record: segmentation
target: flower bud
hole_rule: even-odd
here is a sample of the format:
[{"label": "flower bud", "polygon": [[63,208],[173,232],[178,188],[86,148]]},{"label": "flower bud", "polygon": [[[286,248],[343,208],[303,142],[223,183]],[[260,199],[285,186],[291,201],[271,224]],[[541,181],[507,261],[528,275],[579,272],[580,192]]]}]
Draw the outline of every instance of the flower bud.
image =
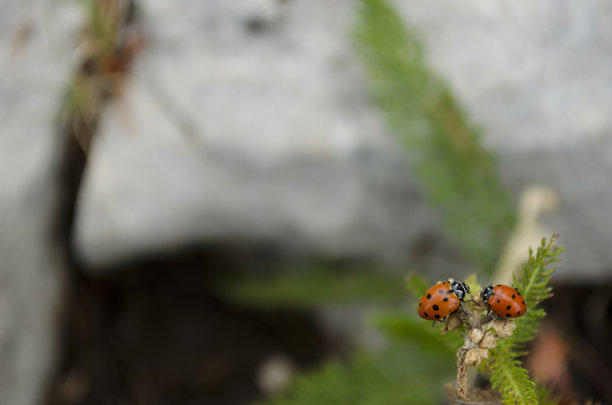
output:
[{"label": "flower bud", "polygon": [[466,355],[466,359],[465,361],[467,365],[476,367],[480,365],[484,360],[488,358],[488,349],[476,348],[478,349],[471,349],[467,351]]},{"label": "flower bud", "polygon": [[512,320],[496,320],[492,322],[492,326],[498,336],[502,338],[506,338],[511,336],[516,328],[516,323]]},{"label": "flower bud", "polygon": [[497,342],[499,338],[496,334],[489,331],[485,333],[483,338],[480,344],[481,347],[486,349],[490,349],[495,347]]},{"label": "flower bud", "polygon": [[475,328],[476,329],[471,329],[469,332],[469,337],[471,341],[477,344],[481,341],[483,337],[483,333],[482,330]]}]

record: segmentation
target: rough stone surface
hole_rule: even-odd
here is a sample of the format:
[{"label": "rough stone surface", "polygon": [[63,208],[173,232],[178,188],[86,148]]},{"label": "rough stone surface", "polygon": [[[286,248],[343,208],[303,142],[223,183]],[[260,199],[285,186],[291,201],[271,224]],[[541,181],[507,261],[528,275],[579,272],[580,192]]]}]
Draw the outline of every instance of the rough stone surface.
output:
[{"label": "rough stone surface", "polygon": [[62,290],[64,272],[62,256],[51,236],[52,228],[55,222],[57,192],[56,187],[59,146],[55,117],[65,89],[75,26],[82,21],[74,4],[30,0],[26,1],[0,1],[0,103],[2,114],[2,126],[0,130],[0,252],[0,404],[40,404],[45,384],[54,356],[60,295]]},{"label": "rough stone surface", "polygon": [[[356,1],[211,0],[207,2],[180,3],[140,2],[149,44],[138,63],[124,95],[105,115],[89,164],[79,204],[76,247],[86,262],[96,267],[146,253],[175,248],[188,243],[239,239],[249,242],[267,241],[332,257],[367,256],[406,258],[426,232],[437,240],[440,231],[378,115],[368,102],[364,80],[352,48],[351,33]],[[611,240],[612,219],[608,207],[612,205],[608,176],[612,165],[611,108],[612,9],[604,0],[570,1],[436,1],[414,0],[395,2],[423,38],[432,66],[445,76],[475,122],[484,129],[486,145],[499,155],[502,178],[517,199],[521,189],[533,183],[548,185],[559,194],[559,212],[545,217],[545,227],[562,234],[560,242],[568,246],[559,274],[566,278],[606,276],[612,260]]]},{"label": "rough stone surface", "polygon": [[140,57],[122,98],[105,113],[89,160],[79,204],[75,244],[86,262],[98,267],[137,255],[168,250],[196,242],[239,241],[246,243],[269,243],[282,248],[328,257],[372,256],[392,260],[406,257],[410,249],[436,222],[407,171],[403,155],[398,152],[368,100],[364,81],[355,58],[350,37],[354,6],[351,1],[231,2],[220,0],[181,4],[150,2],[141,3],[148,45]]}]

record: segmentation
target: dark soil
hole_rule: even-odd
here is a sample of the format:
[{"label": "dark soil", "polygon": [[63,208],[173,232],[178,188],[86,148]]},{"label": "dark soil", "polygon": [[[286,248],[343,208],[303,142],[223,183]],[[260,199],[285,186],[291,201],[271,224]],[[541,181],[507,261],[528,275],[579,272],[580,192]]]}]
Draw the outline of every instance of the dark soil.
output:
[{"label": "dark soil", "polygon": [[263,395],[255,384],[258,367],[270,356],[280,354],[288,357],[301,370],[317,365],[332,348],[310,313],[292,309],[261,310],[237,306],[219,299],[213,290],[211,279],[220,275],[209,259],[200,255],[188,255],[177,258],[117,269],[110,275],[102,277],[86,277],[75,271],[72,277],[72,290],[67,306],[58,370],[51,384],[48,405],[111,405],[201,404],[234,405],[251,403]]}]

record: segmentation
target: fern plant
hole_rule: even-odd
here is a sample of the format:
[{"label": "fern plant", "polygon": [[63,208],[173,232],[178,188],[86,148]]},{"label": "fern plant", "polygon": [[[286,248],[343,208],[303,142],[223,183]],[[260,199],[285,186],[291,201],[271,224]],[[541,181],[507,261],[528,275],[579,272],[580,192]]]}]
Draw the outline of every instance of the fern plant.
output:
[{"label": "fern plant", "polygon": [[[502,319],[487,310],[480,296],[474,297],[459,310],[452,314],[446,322],[443,330],[455,329],[462,325],[465,330],[463,346],[458,350],[457,396],[461,399],[482,395],[481,392],[469,392],[467,382],[467,366],[475,366],[488,373],[493,387],[499,393],[506,404],[538,404],[543,391],[538,391],[534,382],[530,380],[528,373],[521,365],[519,358],[524,353],[522,346],[534,337],[540,321],[545,315],[544,310],[538,307],[540,303],[551,296],[551,289],[548,285],[554,269],[551,265],[558,261],[563,248],[556,246],[557,234],[549,239],[543,239],[535,255],[531,249],[528,261],[523,267],[519,275],[514,277],[513,287],[522,292],[528,308],[527,312],[515,320]],[[471,290],[479,292],[480,288]]]},{"label": "fern plant", "polygon": [[[488,313],[479,296],[481,288],[475,275],[465,280],[473,294],[471,299],[466,299],[462,307],[449,316],[441,328],[432,328],[430,324],[417,317],[414,303],[409,312],[385,313],[374,317],[374,324],[391,339],[390,347],[378,353],[360,353],[347,363],[335,361],[320,371],[300,379],[286,392],[266,403],[270,405],[292,405],[322,403],[363,405],[404,404],[431,404],[439,401],[444,381],[450,376],[449,369],[457,358],[457,390],[446,390],[450,400],[500,402],[507,404],[552,404],[547,391],[530,380],[528,373],[521,365],[520,357],[524,352],[523,345],[532,339],[545,312],[538,306],[552,294],[548,284],[563,248],[556,245],[557,235],[543,240],[535,254],[530,249],[530,257],[514,280],[513,286],[522,291],[528,307],[527,313],[515,320],[500,319]],[[493,389],[488,391],[468,389],[468,367],[477,367],[490,377]],[[421,277],[410,274],[406,285],[415,297],[420,297],[430,284]]]},{"label": "fern plant", "polygon": [[355,33],[357,47],[370,81],[373,96],[394,132],[405,146],[415,173],[430,199],[437,207],[443,219],[444,225],[456,242],[479,267],[479,271],[486,273],[493,269],[501,250],[515,224],[515,209],[497,176],[493,159],[489,152],[481,146],[479,132],[469,123],[455,98],[447,86],[426,63],[424,53],[417,35],[408,28],[396,11],[387,0],[361,0],[358,20]]},{"label": "fern plant", "polygon": [[[490,273],[515,223],[515,210],[498,178],[492,156],[481,146],[479,133],[467,119],[448,87],[428,66],[418,37],[404,23],[388,0],[360,0],[359,15],[355,32],[356,43],[370,81],[373,96],[394,132],[405,146],[415,173],[429,197],[438,209],[448,232],[478,267],[480,274]],[[484,314],[484,307],[475,303],[464,304],[466,310],[474,312],[474,319],[453,319],[454,325],[446,324],[440,331],[419,319],[413,306],[373,316],[373,324],[388,336],[391,342],[388,348],[378,352],[360,352],[347,361],[333,361],[322,369],[300,378],[285,392],[265,403],[272,405],[320,404],[383,405],[392,404],[430,404],[440,402],[444,393],[443,384],[450,376],[456,357],[458,389],[446,394],[464,397],[477,395],[468,389],[467,368],[473,366],[490,375],[493,385],[507,403],[546,403],[547,391],[534,385],[520,363],[521,345],[531,339],[543,312],[536,307],[546,296],[540,288],[546,289],[549,266],[560,252],[552,240],[546,242],[550,249],[538,252],[515,281],[515,286],[525,292],[530,311],[516,322],[496,321]],[[298,273],[280,276],[264,282],[247,283],[237,289],[236,297],[247,297],[253,303],[315,305],[338,302],[340,297],[372,296],[371,274],[366,273],[351,294],[343,294],[346,280],[333,275]],[[407,286],[418,298],[430,284],[419,276],[410,276]],[[481,291],[476,276],[466,280],[473,292]],[[380,282],[379,286],[390,286],[394,283]]]},{"label": "fern plant", "polygon": [[[535,336],[540,321],[546,314],[539,304],[553,294],[549,283],[554,269],[553,264],[558,261],[563,248],[556,245],[557,234],[548,239],[544,238],[534,255],[533,249],[529,249],[529,258],[520,271],[513,279],[513,287],[521,291],[528,306],[526,314],[513,320],[500,319],[486,309],[479,294],[482,289],[475,276],[469,277],[466,281],[474,295],[464,303],[461,309],[449,316],[440,332],[445,333],[463,328],[463,344],[457,344],[456,336],[443,340],[431,338],[432,344],[456,345],[457,351],[457,391],[450,393],[450,397],[464,400],[469,398],[475,401],[484,396],[490,400],[498,393],[505,404],[532,404],[553,403],[549,398],[548,392],[542,387],[537,387],[521,364],[520,356],[525,354],[523,346]],[[468,389],[467,366],[474,366],[490,376],[492,386],[496,392],[486,392]],[[417,297],[428,288],[429,284],[419,277],[411,276],[407,287]],[[394,324],[393,333],[404,330],[415,335],[413,323],[405,319]],[[381,325],[389,324],[388,320]]]},{"label": "fern plant", "polygon": [[491,350],[489,360],[485,365],[486,370],[490,373],[492,385],[502,394],[505,403],[535,404],[539,403],[535,385],[529,378],[526,370],[522,368],[518,357],[524,353],[522,345],[530,341],[535,335],[540,321],[547,313],[538,305],[552,295],[552,289],[548,284],[554,270],[553,264],[559,260],[559,255],[563,252],[563,248],[556,245],[557,235],[547,240],[543,239],[534,256],[533,250],[530,249],[528,262],[523,266],[519,275],[514,277],[513,284],[522,292],[525,299],[529,304],[529,310],[526,314],[515,321],[516,329],[510,337],[500,340],[495,348]]}]

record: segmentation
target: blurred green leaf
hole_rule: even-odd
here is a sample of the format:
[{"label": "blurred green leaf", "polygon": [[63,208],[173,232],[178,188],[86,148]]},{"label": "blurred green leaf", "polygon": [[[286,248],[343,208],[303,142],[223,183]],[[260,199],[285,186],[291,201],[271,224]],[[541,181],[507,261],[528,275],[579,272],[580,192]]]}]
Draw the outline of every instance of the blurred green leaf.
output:
[{"label": "blurred green leaf", "polygon": [[285,393],[265,403],[269,405],[374,405],[427,405],[441,403],[444,396],[442,382],[454,380],[454,357],[442,356],[430,352],[424,353],[419,348],[408,345],[392,347],[380,353],[361,353],[354,356],[346,363],[334,360],[319,371],[299,378]]},{"label": "blurred green leaf", "polygon": [[557,405],[559,402],[552,397],[552,393],[549,389],[545,387],[540,385],[536,385],[536,394],[538,398],[538,404],[541,405]]},{"label": "blurred green leaf", "polygon": [[406,289],[411,292],[411,293],[416,300],[420,299],[421,296],[430,288],[432,284],[423,277],[411,271],[406,278]]},{"label": "blurred green leaf", "polygon": [[472,274],[465,279],[465,283],[469,286],[471,295],[478,295],[482,289],[482,287],[478,281],[477,280],[477,276],[476,274]]},{"label": "blurred green leaf", "polygon": [[301,269],[287,269],[269,276],[253,275],[227,279],[218,290],[223,294],[235,301],[251,305],[264,306],[271,306],[288,305],[306,307],[313,307],[341,303],[350,303],[354,302],[363,303],[386,303],[403,300],[408,296],[403,287],[402,277],[400,275],[374,269],[349,269],[337,270],[331,267],[318,267]]},{"label": "blurred green leaf", "polygon": [[416,307],[413,314],[395,314],[387,313],[372,316],[372,323],[381,330],[388,336],[400,342],[413,345],[427,350],[445,354],[450,358],[454,358],[457,349],[462,346],[464,340],[459,333],[464,331],[462,328],[443,335],[441,334],[439,325],[432,327],[432,322],[422,319],[416,315]]}]

